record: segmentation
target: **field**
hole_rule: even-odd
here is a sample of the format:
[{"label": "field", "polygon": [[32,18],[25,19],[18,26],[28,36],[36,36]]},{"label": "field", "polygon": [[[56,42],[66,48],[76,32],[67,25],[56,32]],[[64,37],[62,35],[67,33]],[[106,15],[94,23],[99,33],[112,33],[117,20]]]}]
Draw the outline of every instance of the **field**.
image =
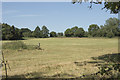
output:
[{"label": "field", "polygon": [[[75,38],[30,38],[26,40],[20,40],[23,42],[28,45],[38,45],[38,43],[40,43],[43,50],[36,50],[38,49],[30,50],[12,50],[6,49],[8,50],[3,50],[5,57],[6,60],[8,60],[8,62],[11,68],[11,70],[8,69],[8,76],[15,77],[23,77],[27,78],[32,77],[55,77],[70,78],[77,77],[81,76],[85,74],[89,74],[88,75],[96,72],[99,70],[97,66],[94,65],[98,64],[102,64],[106,62],[102,60],[94,60],[93,57],[96,57],[108,54],[118,53],[118,39],[116,38]],[[10,42],[8,41],[3,41],[3,44],[7,42]],[[3,75],[5,75],[4,68],[3,69]]]}]

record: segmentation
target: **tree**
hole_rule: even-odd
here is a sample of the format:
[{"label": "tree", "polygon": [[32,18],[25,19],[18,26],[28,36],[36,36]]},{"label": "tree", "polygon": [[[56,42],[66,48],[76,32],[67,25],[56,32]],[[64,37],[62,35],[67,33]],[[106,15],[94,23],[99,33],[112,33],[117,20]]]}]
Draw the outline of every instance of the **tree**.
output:
[{"label": "tree", "polygon": [[26,28],[21,28],[20,32],[21,32],[23,37],[32,37],[32,31],[30,29]]},{"label": "tree", "polygon": [[104,2],[104,5],[103,10],[104,8],[111,11],[110,12],[110,13],[117,14],[119,12],[120,8],[120,2],[119,1],[117,2]]},{"label": "tree", "polygon": [[65,34],[66,37],[71,37],[72,36],[72,32],[71,29],[67,29],[64,34]]},{"label": "tree", "polygon": [[76,25],[74,28],[73,26],[70,30],[70,28],[65,31],[65,36],[68,37],[75,37],[75,32],[77,31],[78,27]]},{"label": "tree", "polygon": [[[116,18],[110,18],[108,19],[107,19],[104,26],[102,27],[101,28],[101,32],[103,37],[110,37],[110,38],[115,36],[119,36],[120,34],[120,29],[118,27],[119,22],[118,24],[119,20]],[[111,37],[110,35],[111,33]]]},{"label": "tree", "polygon": [[106,35],[106,37],[110,38],[114,37],[114,36],[113,32],[108,32]]},{"label": "tree", "polygon": [[105,25],[112,26],[113,26],[117,25],[118,27],[119,20],[116,18],[109,18],[108,20],[107,18]]},{"label": "tree", "polygon": [[97,37],[99,28],[100,27],[96,24],[91,24],[88,29],[89,34],[93,37]]},{"label": "tree", "polygon": [[86,31],[85,30],[84,37],[88,37],[88,32]]},{"label": "tree", "polygon": [[107,31],[112,32],[113,32],[114,35],[117,36],[119,35],[119,30],[118,26],[119,24],[119,20],[116,18],[109,18],[108,20],[107,18],[105,25],[103,26],[107,28]]},{"label": "tree", "polygon": [[85,32],[83,28],[78,28],[75,32],[75,36],[78,37],[84,37]]},{"label": "tree", "polygon": [[49,31],[46,26],[43,26],[42,29],[42,35],[43,33],[42,37],[44,38],[48,38]]},{"label": "tree", "polygon": [[21,34],[24,36],[22,37],[32,37],[32,32],[25,32]]},{"label": "tree", "polygon": [[77,31],[78,27],[76,26],[74,27],[72,27],[71,30],[71,36],[74,37],[75,37],[75,32]]},{"label": "tree", "polygon": [[33,32],[33,36],[36,38],[38,38],[43,37],[41,35],[41,31],[38,25]]},{"label": "tree", "polygon": [[[102,2],[98,0],[92,0],[90,1],[90,6],[89,7],[92,8],[93,2],[94,4],[104,4],[104,7],[102,9],[107,9],[107,10],[110,10],[110,13],[117,14],[119,12],[120,9],[120,3],[119,0],[118,0],[118,2],[110,2],[110,0],[107,1],[107,2]],[[82,3],[82,0],[72,0],[72,2],[74,4],[78,2],[78,3]],[[87,0],[84,0],[86,2]],[[104,1],[106,1],[104,0]],[[89,0],[88,1],[89,1]]]},{"label": "tree", "polygon": [[2,27],[2,40],[18,40],[22,39],[22,35],[19,29],[15,27],[13,26],[15,25],[11,26],[7,24],[4,24],[3,22]]},{"label": "tree", "polygon": [[61,32],[57,33],[58,38],[59,37],[62,37],[64,35],[62,34],[64,33]]},{"label": "tree", "polygon": [[50,37],[57,37],[57,36],[56,32],[52,31],[51,33],[50,31]]},{"label": "tree", "polygon": [[18,40],[22,39],[22,32],[21,34],[20,29],[16,28],[15,29],[15,34],[12,35],[14,35],[14,39],[12,40]]}]

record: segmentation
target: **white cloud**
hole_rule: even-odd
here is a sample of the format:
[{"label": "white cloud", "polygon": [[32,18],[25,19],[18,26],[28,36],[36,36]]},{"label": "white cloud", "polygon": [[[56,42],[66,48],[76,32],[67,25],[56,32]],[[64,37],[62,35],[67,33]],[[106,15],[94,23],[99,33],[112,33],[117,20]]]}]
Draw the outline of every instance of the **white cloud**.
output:
[{"label": "white cloud", "polygon": [[7,10],[5,11],[3,10],[2,14],[10,14],[20,12],[16,10]]},{"label": "white cloud", "polygon": [[27,14],[29,15],[18,15],[21,17],[32,17],[39,16],[43,16],[41,15],[31,15]]},{"label": "white cloud", "polygon": [[42,16],[44,15],[40,15],[30,14],[27,14],[23,15],[18,15],[13,17],[37,17]]}]

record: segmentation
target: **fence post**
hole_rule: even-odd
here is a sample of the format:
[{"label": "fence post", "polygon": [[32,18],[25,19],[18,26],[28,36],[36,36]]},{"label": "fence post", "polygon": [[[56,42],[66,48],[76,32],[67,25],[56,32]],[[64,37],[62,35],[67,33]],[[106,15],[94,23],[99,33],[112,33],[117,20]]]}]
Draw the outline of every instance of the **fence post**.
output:
[{"label": "fence post", "polygon": [[6,65],[7,61],[5,61],[4,56],[2,51],[2,56],[3,60],[2,63],[4,63],[5,67],[5,68],[6,80],[7,80],[7,66]]}]

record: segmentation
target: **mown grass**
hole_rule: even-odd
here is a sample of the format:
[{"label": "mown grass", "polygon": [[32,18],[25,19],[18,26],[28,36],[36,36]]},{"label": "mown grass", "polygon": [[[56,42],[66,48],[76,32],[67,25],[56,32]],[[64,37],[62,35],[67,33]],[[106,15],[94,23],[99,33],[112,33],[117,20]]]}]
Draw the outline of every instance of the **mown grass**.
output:
[{"label": "mown grass", "polygon": [[[5,57],[8,61],[10,66],[11,66],[11,70],[12,71],[8,70],[8,74],[9,76],[20,75],[24,75],[26,76],[24,77],[40,77],[38,76],[47,77],[68,77],[66,78],[74,77],[78,77],[84,74],[89,74],[94,73],[98,71],[98,67],[94,64],[88,63],[82,66],[79,66],[75,64],[75,62],[80,63],[86,61],[95,61],[91,58],[93,57],[97,57],[106,54],[118,53],[118,39],[116,38],[110,38],[112,39],[106,38],[34,38],[32,39],[24,40],[20,40],[26,45],[38,45],[38,43],[40,43],[43,50],[31,49],[27,50],[27,49],[22,50],[22,51],[7,49],[3,50]],[[10,41],[3,41],[3,45],[4,44]],[[37,73],[38,73],[37,75],[31,73]],[[28,72],[30,75],[26,75]],[[4,70],[3,73],[4,74],[5,74]]]}]

